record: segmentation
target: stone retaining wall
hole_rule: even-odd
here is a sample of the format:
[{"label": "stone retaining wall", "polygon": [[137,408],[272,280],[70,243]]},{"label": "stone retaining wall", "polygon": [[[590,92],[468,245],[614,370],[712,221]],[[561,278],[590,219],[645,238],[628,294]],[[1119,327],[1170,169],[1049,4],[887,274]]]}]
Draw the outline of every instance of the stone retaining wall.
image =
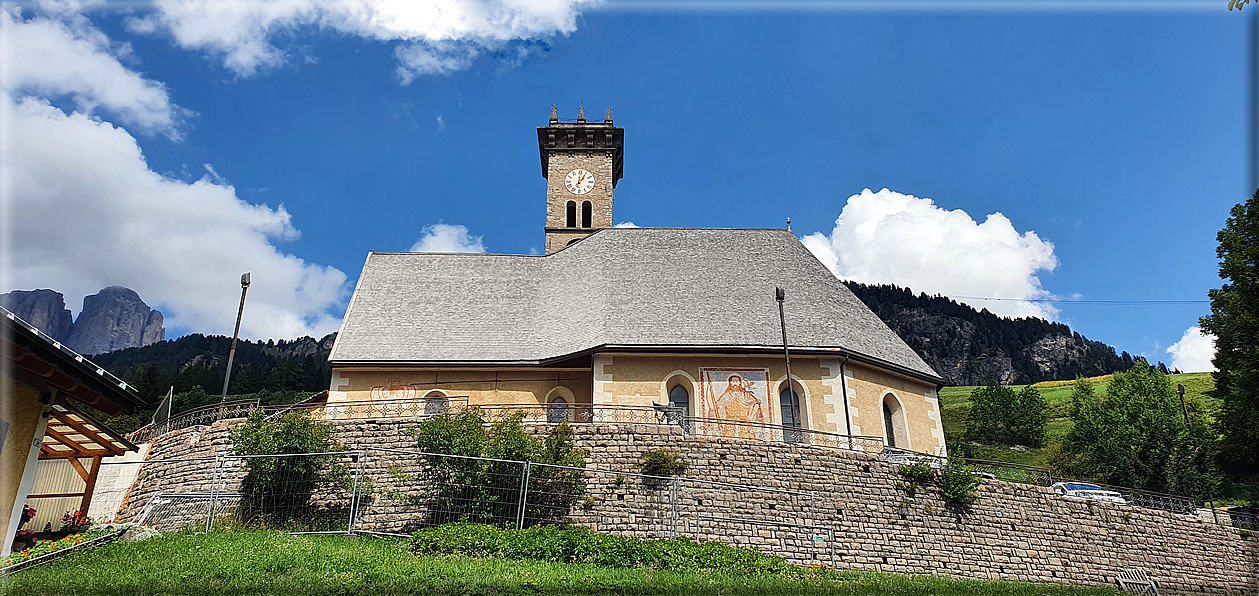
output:
[{"label": "stone retaining wall", "polygon": [[[676,426],[592,424],[575,426],[577,446],[589,450],[588,500],[569,517],[571,521],[618,534],[655,537],[676,533],[753,546],[799,563],[827,562],[846,569],[973,578],[1085,584],[1108,583],[1124,568],[1141,567],[1167,591],[1223,593],[1259,593],[1259,537],[1182,514],[1065,498],[1044,487],[984,480],[976,504],[964,510],[949,507],[928,490],[910,498],[899,488],[894,468],[879,457],[821,447],[683,435]],[[157,491],[208,491],[209,466],[167,464],[147,467],[138,477],[119,519],[133,519]],[[240,420],[176,431],[154,441],[150,459],[230,454],[225,431]],[[378,487],[377,496],[360,514],[361,529],[413,528],[419,519],[415,510],[378,497],[390,478],[384,455],[374,464],[370,451],[362,471]],[[416,421],[340,422],[338,440],[351,449],[381,448],[414,449],[414,442],[405,433]],[[675,493],[671,487],[645,487],[633,477],[643,452],[652,449],[674,450],[690,463]],[[712,481],[807,493],[808,497],[723,486]],[[618,482],[615,473],[626,474],[631,480]]]}]

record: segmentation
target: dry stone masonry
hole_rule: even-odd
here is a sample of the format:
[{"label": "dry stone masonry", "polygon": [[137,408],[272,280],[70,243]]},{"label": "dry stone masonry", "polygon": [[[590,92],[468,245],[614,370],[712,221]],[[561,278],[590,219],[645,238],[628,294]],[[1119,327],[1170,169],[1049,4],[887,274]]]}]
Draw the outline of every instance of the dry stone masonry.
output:
[{"label": "dry stone masonry", "polygon": [[[588,450],[587,497],[567,516],[570,522],[621,535],[655,537],[676,534],[751,546],[801,564],[826,563],[846,569],[968,578],[1080,584],[1110,583],[1121,570],[1139,566],[1171,592],[1259,593],[1259,538],[1245,531],[1211,524],[1189,515],[1064,498],[1043,487],[984,480],[977,503],[968,509],[951,508],[927,489],[910,498],[899,487],[895,468],[879,457],[821,447],[684,435],[678,426],[595,424],[576,426],[577,446]],[[424,521],[413,505],[383,497],[403,475],[415,475],[421,465],[415,457],[369,451],[360,470],[372,483],[375,496],[361,507],[355,529],[389,532],[411,531]],[[148,465],[138,476],[119,519],[134,519],[157,491],[179,492],[209,491],[211,467],[189,462]],[[175,431],[156,440],[149,459],[229,456],[227,431],[241,420]],[[340,421],[338,439],[349,449],[414,449],[409,433],[417,421]],[[663,448],[679,454],[690,464],[677,485],[645,486],[635,475],[644,451]],[[330,510],[344,511],[343,497],[329,493],[321,498]],[[240,470],[224,472],[228,485],[239,482]],[[412,483],[403,487],[422,497],[422,490]],[[725,484],[757,486],[754,491]]]}]

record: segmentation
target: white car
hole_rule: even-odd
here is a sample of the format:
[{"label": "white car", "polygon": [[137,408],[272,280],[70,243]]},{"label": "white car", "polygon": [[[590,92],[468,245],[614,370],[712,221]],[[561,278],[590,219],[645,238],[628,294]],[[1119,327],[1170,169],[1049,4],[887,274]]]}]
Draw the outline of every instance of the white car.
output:
[{"label": "white car", "polygon": [[1057,494],[1065,496],[1119,504],[1128,504],[1120,493],[1108,490],[1093,484],[1073,482],[1060,482],[1050,486]]}]

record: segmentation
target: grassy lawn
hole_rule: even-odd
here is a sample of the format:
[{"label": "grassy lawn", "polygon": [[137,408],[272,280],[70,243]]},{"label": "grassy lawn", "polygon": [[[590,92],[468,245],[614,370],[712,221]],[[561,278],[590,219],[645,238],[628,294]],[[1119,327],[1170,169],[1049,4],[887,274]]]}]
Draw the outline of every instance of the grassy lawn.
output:
[{"label": "grassy lawn", "polygon": [[[1050,381],[1035,384],[1048,401],[1050,418],[1047,429],[1047,445],[1060,441],[1068,434],[1073,424],[1069,416],[1069,405],[1074,381]],[[975,387],[945,387],[939,391],[942,422],[947,440],[951,444],[963,441],[966,431],[966,419],[971,407],[970,394]],[[1189,373],[1169,376],[1173,385],[1182,384],[1186,387],[1186,401],[1199,403],[1211,420],[1219,412],[1220,402],[1212,393],[1215,387],[1211,373]],[[1036,466],[1047,466],[1048,453],[1046,448],[1029,449],[1025,451],[1016,451],[1003,445],[974,446],[975,457],[982,459]],[[1098,393],[1104,392],[1109,383],[1110,375],[1091,378]],[[1013,386],[1017,391],[1024,386]]]},{"label": "grassy lawn", "polygon": [[524,561],[454,557],[421,557],[407,553],[405,541],[337,536],[295,536],[273,531],[217,532],[206,535],[174,534],[136,543],[115,543],[87,552],[70,554],[52,563],[16,573],[0,592],[27,595],[56,594],[68,595],[297,594],[305,595],[358,594],[482,594],[486,595],[651,594],[827,594],[1016,595],[1117,594],[1110,588],[970,581],[819,570],[796,577],[770,576],[753,577],[702,573],[686,573]]}]

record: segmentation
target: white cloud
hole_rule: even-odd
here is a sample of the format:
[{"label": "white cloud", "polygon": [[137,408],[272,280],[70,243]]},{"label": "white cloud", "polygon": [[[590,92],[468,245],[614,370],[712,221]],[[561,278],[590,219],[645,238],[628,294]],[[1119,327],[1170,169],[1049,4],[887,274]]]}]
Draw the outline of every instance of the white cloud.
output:
[{"label": "white cloud", "polygon": [[619,228],[638,228],[639,226],[630,221],[620,222],[616,224],[612,227]]},{"label": "white cloud", "polygon": [[[1052,297],[1042,288],[1037,272],[1054,270],[1058,263],[1052,243],[1040,239],[1033,231],[1020,234],[1003,214],[992,213],[980,224],[962,210],[949,211],[936,206],[933,201],[884,189],[876,193],[868,189],[849,198],[829,236],[818,231],[801,240],[836,276],[864,283],[890,283],[930,294],[1018,299],[1042,299]],[[957,298],[1003,316],[1056,318],[1057,310],[1048,304],[1016,300],[988,301]]]},{"label": "white cloud", "polygon": [[221,57],[224,65],[243,77],[284,63],[285,51],[272,44],[276,39],[306,26],[385,42],[398,41],[406,43],[396,50],[399,63],[399,77],[406,82],[418,75],[441,74],[465,68],[479,55],[488,50],[497,50],[510,43],[570,33],[576,29],[576,18],[583,8],[596,4],[599,0],[434,0],[419,2],[400,0],[283,0],[263,3],[249,0],[155,0],[154,13],[132,21],[132,29],[139,32],[168,32],[181,47],[209,52]]},{"label": "white cloud", "polygon": [[130,287],[166,315],[167,326],[224,334],[232,332],[239,295],[239,273],[253,272],[242,328],[242,336],[261,338],[291,338],[307,334],[318,336],[337,329],[340,321],[326,311],[341,304],[346,296],[346,275],[337,269],[311,264],[277,249],[271,241],[298,238],[286,210],[242,202],[230,185],[209,175],[191,183],[164,177],[150,170],[135,139],[125,130],[77,113],[69,115],[34,97],[18,101],[5,94],[0,98],[4,140],[0,164],[5,173],[0,191],[5,203],[6,243],[0,263],[6,289],[52,288],[62,292],[75,311],[81,298],[113,283]]},{"label": "white cloud", "polygon": [[121,122],[147,132],[159,132],[176,139],[179,135],[178,124],[189,112],[173,105],[163,84],[145,78],[122,64],[118,57],[127,53],[126,46],[113,46],[107,37],[80,17],[70,16],[63,20],[43,17],[24,20],[16,10],[0,9],[0,86],[13,97],[36,96],[52,99],[70,98],[80,113],[92,115],[100,108],[117,116]]},{"label": "white cloud", "polygon": [[471,236],[466,226],[439,223],[433,225],[425,226],[422,230],[423,236],[411,247],[410,252],[480,253],[486,252],[482,242],[482,236]]},{"label": "white cloud", "polygon": [[[253,280],[241,331],[248,338],[293,338],[304,334],[319,335],[336,329],[340,321],[327,311],[342,305],[347,293],[344,272],[312,264],[277,249],[273,242],[298,238],[285,209],[245,203],[209,163],[204,178],[191,183],[152,172],[135,138],[123,128],[101,120],[101,110],[131,127],[177,138],[184,110],[172,102],[164,86],[123,65],[128,48],[113,43],[75,11],[82,6],[70,2],[42,4],[46,15],[26,20],[15,10],[0,9],[3,76],[0,91],[0,189],[0,290],[50,288],[63,292],[71,309],[77,311],[83,297],[113,283],[130,287],[165,314],[168,327],[226,334],[233,328],[239,295],[238,274],[250,270]],[[78,109],[68,113],[51,102],[66,100]]]},{"label": "white cloud", "polygon": [[1202,333],[1201,328],[1195,326],[1187,329],[1180,340],[1168,348],[1166,352],[1171,355],[1171,368],[1186,372],[1210,372],[1216,370],[1211,361],[1215,354],[1215,336]]}]

